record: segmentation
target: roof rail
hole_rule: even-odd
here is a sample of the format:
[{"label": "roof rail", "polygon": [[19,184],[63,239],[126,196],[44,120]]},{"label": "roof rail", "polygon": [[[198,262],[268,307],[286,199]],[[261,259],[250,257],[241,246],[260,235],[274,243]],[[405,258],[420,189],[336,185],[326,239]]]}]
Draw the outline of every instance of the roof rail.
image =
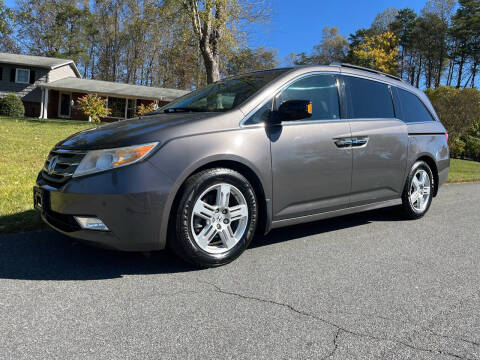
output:
[{"label": "roof rail", "polygon": [[333,62],[329,64],[333,66],[338,66],[348,68],[356,69],[365,71],[373,73],[391,78],[400,81],[404,82],[403,81],[400,77],[389,74],[376,70],[361,66],[351,64],[347,63]]}]

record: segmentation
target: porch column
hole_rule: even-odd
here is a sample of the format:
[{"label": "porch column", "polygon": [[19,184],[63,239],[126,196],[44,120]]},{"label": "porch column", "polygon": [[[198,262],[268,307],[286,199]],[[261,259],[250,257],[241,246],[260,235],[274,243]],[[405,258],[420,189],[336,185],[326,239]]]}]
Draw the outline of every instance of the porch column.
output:
[{"label": "porch column", "polygon": [[43,88],[41,88],[41,94],[40,109],[39,118],[41,119],[43,115],[43,113],[44,105],[43,107],[45,89]]},{"label": "porch column", "polygon": [[47,119],[48,117],[48,98],[49,90],[45,88],[44,87],[43,92],[41,107],[41,113],[40,117],[43,119]]}]

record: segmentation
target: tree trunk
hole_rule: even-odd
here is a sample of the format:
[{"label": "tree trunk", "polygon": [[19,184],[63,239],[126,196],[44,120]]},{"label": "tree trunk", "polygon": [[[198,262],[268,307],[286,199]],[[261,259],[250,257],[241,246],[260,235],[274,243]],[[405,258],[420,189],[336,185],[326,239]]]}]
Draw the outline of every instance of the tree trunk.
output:
[{"label": "tree trunk", "polygon": [[463,73],[463,68],[465,60],[465,58],[463,54],[462,56],[459,63],[459,68],[458,72],[457,83],[456,88],[460,88],[461,84],[461,81]]},{"label": "tree trunk", "polygon": [[202,50],[202,58],[203,56],[206,71],[207,79],[207,83],[210,84],[215,82],[219,80],[220,78],[219,65],[218,56],[215,56],[211,54],[208,50]]},{"label": "tree trunk", "polygon": [[[219,62],[220,58],[219,53],[219,45],[222,39],[222,35],[223,29],[226,25],[223,15],[226,11],[225,4],[215,2],[210,2],[205,10],[206,16],[201,17],[199,11],[199,5],[197,0],[189,0],[184,3],[190,14],[194,31],[197,36],[200,51],[203,59],[207,77],[207,83],[210,84],[219,80],[220,76]],[[215,9],[215,15],[212,14]]]},{"label": "tree trunk", "polygon": [[454,62],[452,58],[449,63],[449,68],[448,72],[446,85],[449,86],[451,86],[451,83],[453,75]]},{"label": "tree trunk", "polygon": [[419,61],[418,72],[416,78],[416,83],[415,85],[418,89],[420,84],[420,80],[422,69],[422,59],[421,55]]},{"label": "tree trunk", "polygon": [[472,75],[471,84],[471,88],[475,88],[475,79],[477,72],[478,62],[476,59],[473,65],[472,64],[471,77]]}]

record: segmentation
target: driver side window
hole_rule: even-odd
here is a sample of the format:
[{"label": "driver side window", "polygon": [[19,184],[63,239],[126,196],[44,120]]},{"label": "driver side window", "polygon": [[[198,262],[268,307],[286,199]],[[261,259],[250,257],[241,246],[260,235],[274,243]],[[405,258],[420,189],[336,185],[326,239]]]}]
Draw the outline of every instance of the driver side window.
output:
[{"label": "driver side window", "polygon": [[276,102],[277,108],[283,103],[290,100],[311,100],[313,107],[313,112],[312,117],[308,119],[309,121],[316,120],[334,120],[340,118],[340,111],[337,84],[336,77],[333,75],[313,75],[301,79],[293,83],[287,88],[277,97]]}]

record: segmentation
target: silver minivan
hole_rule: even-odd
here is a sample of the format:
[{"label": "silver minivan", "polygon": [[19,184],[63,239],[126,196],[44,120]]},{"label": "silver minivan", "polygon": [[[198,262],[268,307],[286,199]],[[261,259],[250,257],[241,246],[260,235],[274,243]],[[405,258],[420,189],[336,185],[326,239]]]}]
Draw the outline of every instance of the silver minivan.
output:
[{"label": "silver minivan", "polygon": [[193,92],[146,116],[105,125],[78,133],[58,143],[51,151],[34,187],[34,202],[44,221],[56,230],[75,238],[114,249],[133,251],[161,250],[167,247],[186,260],[200,266],[218,266],[232,261],[244,251],[257,233],[264,234],[275,228],[398,204],[407,219],[418,219],[427,212],[440,187],[447,180],[449,168],[448,135],[424,93],[393,76],[349,65],[336,64],[327,66],[312,66],[261,71],[228,78]]}]

